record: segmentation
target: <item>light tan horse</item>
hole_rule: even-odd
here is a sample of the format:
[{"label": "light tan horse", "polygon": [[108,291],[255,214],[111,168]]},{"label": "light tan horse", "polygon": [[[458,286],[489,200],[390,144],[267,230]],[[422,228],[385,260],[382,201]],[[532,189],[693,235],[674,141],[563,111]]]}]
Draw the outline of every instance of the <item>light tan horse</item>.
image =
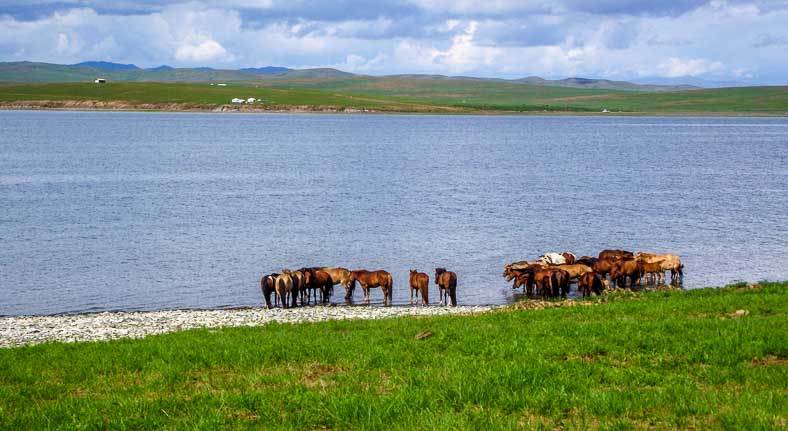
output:
[{"label": "light tan horse", "polygon": [[282,305],[284,308],[288,308],[288,294],[291,294],[292,290],[293,284],[292,278],[288,270],[283,270],[282,274],[276,277],[275,284],[275,289],[277,298],[281,300]]},{"label": "light tan horse", "polygon": [[357,281],[361,286],[364,294],[364,303],[370,304],[370,288],[380,287],[383,292],[384,298],[383,303],[386,305],[390,304],[392,299],[392,292],[393,280],[391,274],[384,270],[370,271],[362,270],[351,271],[350,284],[352,292]]},{"label": "light tan horse", "polygon": [[679,256],[671,254],[660,254],[645,252],[638,252],[635,256],[639,262],[648,263],[659,263],[662,269],[661,274],[663,281],[666,277],[664,271],[671,270],[671,282],[676,283],[683,280],[683,268],[684,266]]},{"label": "light tan horse", "polygon": [[291,295],[291,306],[294,307],[298,306],[298,301],[299,295],[301,298],[301,305],[304,305],[305,292],[304,279],[304,273],[299,270],[294,271],[290,271],[290,275],[293,283]]},{"label": "light tan horse", "polygon": [[332,281],[334,285],[338,284],[342,285],[346,292],[345,298],[347,302],[348,301],[352,300],[353,290],[350,283],[351,277],[351,271],[345,268],[341,267],[329,268],[331,267],[319,267],[319,269],[325,272],[330,276]]},{"label": "light tan horse", "polygon": [[419,292],[421,295],[421,305],[425,306],[428,305],[428,287],[429,279],[427,274],[418,272],[416,269],[410,269],[410,292],[411,296],[410,303],[412,306],[414,303],[414,290],[416,294],[416,302],[418,303]]}]

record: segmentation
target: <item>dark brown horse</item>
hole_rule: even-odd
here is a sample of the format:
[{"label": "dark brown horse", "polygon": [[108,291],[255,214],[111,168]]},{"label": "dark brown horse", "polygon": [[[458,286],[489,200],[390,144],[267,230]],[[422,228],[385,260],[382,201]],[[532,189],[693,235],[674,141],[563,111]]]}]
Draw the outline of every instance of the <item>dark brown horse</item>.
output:
[{"label": "dark brown horse", "polygon": [[417,272],[417,269],[411,269],[409,281],[410,283],[410,293],[411,297],[410,304],[414,305],[414,290],[416,294],[416,302],[418,303],[419,294],[421,294],[421,305],[428,305],[428,274]]},{"label": "dark brown horse", "polygon": [[600,260],[605,259],[633,258],[634,254],[629,251],[618,249],[607,249],[600,252],[598,257]]},{"label": "dark brown horse", "polygon": [[354,291],[356,281],[361,285],[364,295],[364,303],[370,303],[370,295],[369,288],[380,287],[383,292],[384,298],[384,305],[388,305],[392,299],[392,292],[393,280],[391,274],[384,270],[370,271],[362,270],[351,271],[350,282],[350,292]]},{"label": "dark brown horse", "polygon": [[576,259],[575,263],[578,263],[586,265],[590,267],[594,266],[598,260],[598,258],[589,256],[583,256],[577,259]]},{"label": "dark brown horse", "polygon": [[593,272],[589,272],[580,277],[577,283],[578,290],[582,295],[583,297],[590,296],[592,292],[597,295],[601,295],[604,289],[604,285],[602,279],[600,275]]},{"label": "dark brown horse", "polygon": [[615,261],[610,271],[610,277],[612,282],[614,282],[616,287],[626,287],[626,279],[630,278],[630,286],[634,286],[636,282],[640,282],[641,270],[636,259],[632,258],[630,259],[622,259]]},{"label": "dark brown horse", "polygon": [[448,271],[444,268],[435,268],[435,281],[438,286],[438,291],[441,305],[445,304],[448,305],[450,299],[450,303],[453,307],[457,305],[456,294],[457,276],[455,272]]},{"label": "dark brown horse", "polygon": [[552,295],[556,298],[560,293],[560,296],[566,298],[569,292],[571,277],[569,272],[561,268],[551,268],[552,272],[550,281],[552,286]]},{"label": "dark brown horse", "polygon": [[565,258],[565,264],[570,265],[575,263],[576,261],[576,257],[573,253],[569,252],[564,252],[560,254]]},{"label": "dark brown horse", "polygon": [[[277,273],[273,273],[262,277],[260,282],[261,290],[264,300],[266,309],[272,309],[271,298],[271,294],[275,292],[275,283],[276,277],[280,275]],[[275,294],[275,300],[277,299]]]},{"label": "dark brown horse", "polygon": [[318,304],[317,293],[320,292],[320,302],[325,304],[330,302],[330,297],[333,291],[333,287],[334,283],[330,275],[325,271],[313,268],[304,268],[301,270],[304,274],[304,286],[307,293],[307,304],[310,303],[310,292],[314,296],[315,304]]}]

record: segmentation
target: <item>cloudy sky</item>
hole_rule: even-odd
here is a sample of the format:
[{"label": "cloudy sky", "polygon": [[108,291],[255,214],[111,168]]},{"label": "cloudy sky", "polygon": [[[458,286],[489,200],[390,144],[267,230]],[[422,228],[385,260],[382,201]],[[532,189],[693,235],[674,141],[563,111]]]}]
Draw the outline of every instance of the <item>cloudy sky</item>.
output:
[{"label": "cloudy sky", "polygon": [[773,84],[788,84],[788,0],[629,0],[396,0],[392,1],[220,0],[169,1],[145,0],[96,1],[92,0],[0,0],[0,61],[29,60],[68,64],[88,60],[106,60],[148,67],[160,65],[232,68],[272,65],[292,67],[331,67],[364,74],[430,73],[512,78],[534,75],[552,78],[575,76],[634,80],[658,77]]}]

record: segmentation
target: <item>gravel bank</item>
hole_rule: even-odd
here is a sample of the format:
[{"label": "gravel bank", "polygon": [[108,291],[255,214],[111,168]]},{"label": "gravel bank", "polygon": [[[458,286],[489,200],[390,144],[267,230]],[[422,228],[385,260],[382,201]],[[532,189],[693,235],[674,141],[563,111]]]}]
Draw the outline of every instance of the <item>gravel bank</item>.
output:
[{"label": "gravel bank", "polygon": [[358,306],[333,306],[285,309],[176,310],[149,312],[111,312],[76,315],[0,317],[0,347],[10,347],[54,341],[73,342],[106,340],[122,338],[140,338],[150,335],[199,328],[242,326],[257,326],[274,321],[282,323],[315,322],[342,319],[375,319],[404,316],[430,316],[489,312],[498,306],[419,307],[411,306],[396,307]]}]

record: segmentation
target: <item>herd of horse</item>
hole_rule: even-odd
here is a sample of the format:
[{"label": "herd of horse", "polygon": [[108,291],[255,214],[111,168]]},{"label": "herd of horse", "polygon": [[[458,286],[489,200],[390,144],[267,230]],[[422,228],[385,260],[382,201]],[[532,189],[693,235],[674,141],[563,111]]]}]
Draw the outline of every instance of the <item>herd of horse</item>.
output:
[{"label": "herd of horse", "polygon": [[[641,285],[644,279],[647,284],[666,283],[666,275],[669,270],[672,284],[683,282],[683,263],[677,255],[642,252],[633,253],[625,250],[602,250],[597,257],[585,256],[578,258],[570,252],[544,254],[535,261],[520,261],[505,265],[503,275],[507,281],[513,281],[512,289],[523,288],[527,295],[548,298],[568,296],[571,282],[576,282],[578,292],[584,297],[594,293],[598,295],[611,285],[618,287]],[[345,301],[351,304],[356,284],[361,286],[363,293],[363,303],[370,304],[370,288],[380,288],[383,294],[383,305],[392,304],[393,275],[384,270],[351,270],[340,267],[307,267],[296,270],[283,269],[281,273],[274,273],[261,277],[260,286],[266,308],[281,306],[285,308],[315,304],[328,304],[335,285],[339,284],[345,289]],[[457,306],[457,274],[444,268],[435,268],[434,282],[437,286],[441,304]],[[429,305],[429,275],[411,268],[409,280],[411,304]]]},{"label": "herd of horse", "polygon": [[626,287],[629,280],[630,286],[641,285],[644,279],[646,283],[666,283],[666,275],[669,270],[672,284],[683,282],[683,263],[678,256],[671,254],[658,254],[646,252],[633,253],[624,249],[602,250],[597,257],[585,256],[578,258],[570,252],[558,253],[547,253],[541,256],[535,261],[523,261],[507,264],[504,268],[503,275],[507,281],[513,281],[512,289],[523,287],[527,296],[539,296],[543,298],[566,296],[569,292],[571,281],[576,281],[578,292],[584,297],[594,293],[598,295],[610,284],[616,287]]},{"label": "herd of horse", "polygon": [[[273,273],[262,277],[260,285],[266,309],[279,306],[286,308],[299,306],[299,301],[301,306],[309,305],[314,298],[314,304],[328,304],[335,285],[339,284],[344,288],[346,302],[351,303],[357,282],[361,286],[365,305],[370,303],[370,289],[378,287],[382,290],[384,306],[390,304],[392,300],[393,279],[390,273],[384,270],[369,271],[365,270],[350,270],[340,267],[335,268],[325,267],[307,267],[292,271],[284,268],[281,273]],[[435,281],[442,304],[456,306],[457,302],[456,295],[457,273],[438,267],[435,271]],[[428,292],[429,276],[412,268],[410,272],[410,282],[411,304],[414,304],[414,292],[417,304],[421,295],[421,305],[429,305]]]}]

